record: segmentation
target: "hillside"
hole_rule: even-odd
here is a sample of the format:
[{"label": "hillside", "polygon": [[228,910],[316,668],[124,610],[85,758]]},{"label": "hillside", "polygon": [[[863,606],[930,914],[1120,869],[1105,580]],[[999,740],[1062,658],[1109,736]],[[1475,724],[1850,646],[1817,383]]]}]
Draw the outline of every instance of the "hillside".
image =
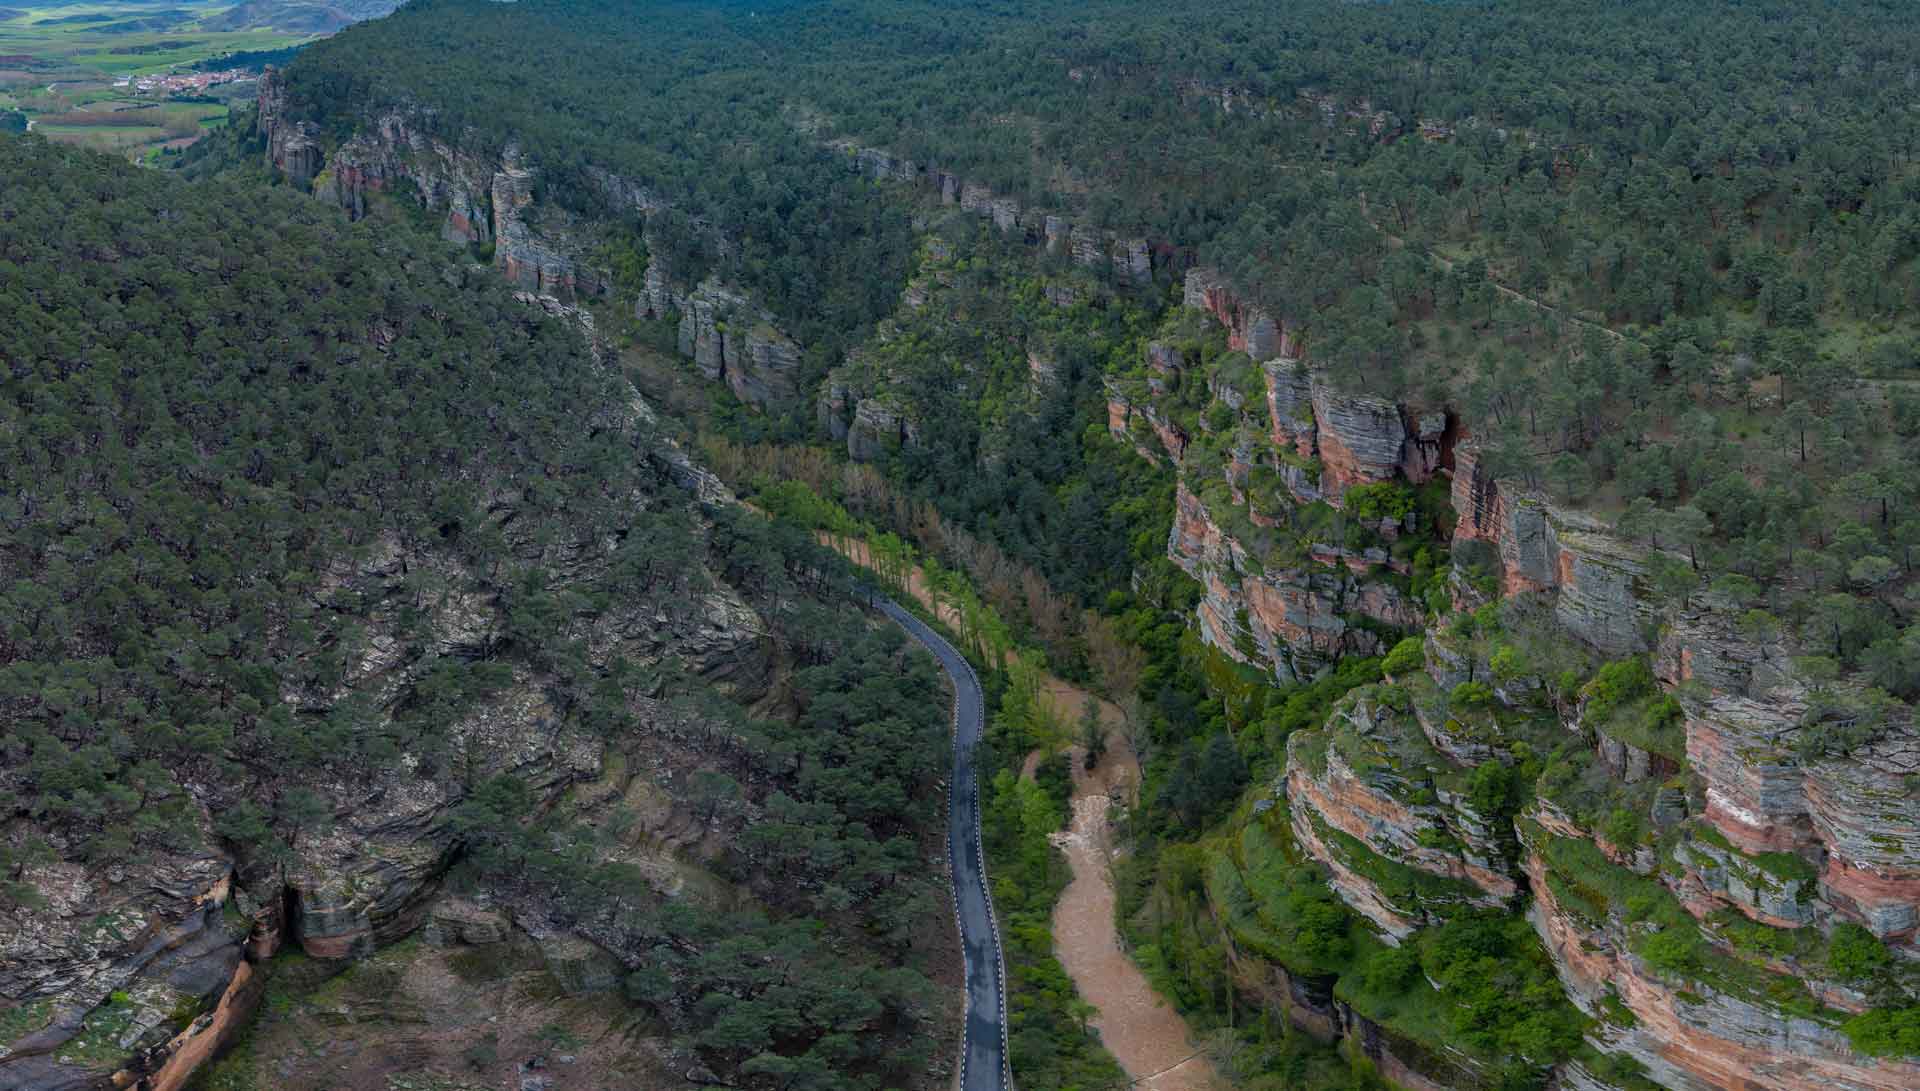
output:
[{"label": "hillside", "polygon": [[[669,1072],[792,1069],[794,1086],[865,1086],[919,1076],[895,1061],[950,1034],[929,978],[950,966],[935,806],[926,796],[947,751],[932,662],[854,611],[833,555],[736,508],[702,508],[717,486],[656,431],[652,411],[603,359],[586,316],[522,297],[401,222],[348,223],[336,208],[244,183],[187,183],[25,137],[0,140],[0,303],[13,336],[4,351],[4,632],[0,637],[6,815],[0,989],[6,1003],[0,1087],[180,1086],[219,1049],[334,1018],[341,1003],[362,1005],[366,1054],[256,1072],[252,1041],[211,1074],[219,1087],[385,1086],[388,1076],[451,1070],[492,1081],[573,1042],[596,1042],[577,1079],[650,1082]],[[489,1003],[443,995],[449,972]],[[801,983],[765,976],[771,951]]]},{"label": "hillside", "polygon": [[[1006,1050],[1020,1087],[1099,1087],[1119,1070],[1055,945],[1074,754],[1099,762],[1102,705],[1074,724],[1041,707],[1039,666],[1110,698],[1145,783],[1114,796],[1113,903],[1126,952],[1235,1087],[1898,1090],[1920,1082],[1920,227],[1910,71],[1920,26],[1896,3],[1146,5],[1135,2],[422,0],[301,50],[172,181],[112,174],[100,224],[21,234],[21,320],[48,379],[16,379],[22,467],[72,467],[59,503],[21,493],[15,642],[25,663],[113,662],[115,673],[19,673],[18,815],[82,875],[91,849],[150,838],[106,786],[148,777],[131,722],[171,725],[161,799],[212,808],[237,890],[271,859],[290,914],[352,868],[306,846],[317,804],[276,766],[306,745],[317,768],[434,782],[445,821],[417,819],[452,890],[512,920],[523,955],[565,931],[619,962],[636,1018],[668,1085],[893,1086],[895,1049],[953,1031],[923,986],[940,975],[939,879],[923,874],[939,726],[924,662],[861,627],[819,534],[948,616],[987,682],[981,820],[1009,954]],[[873,995],[850,1024],[810,1014],[830,1000],[707,972],[721,939],[671,908],[716,881],[765,909],[751,933],[819,921],[800,962]],[[461,725],[495,719],[560,724],[515,771],[514,806],[544,814],[534,839],[499,832],[497,771]],[[389,959],[429,896],[403,884],[360,905],[365,928],[310,932],[309,956]],[[101,560],[102,503],[127,527],[207,526],[212,547],[161,535],[196,598],[154,598],[142,560]],[[338,998],[316,993],[212,1071],[222,1080],[274,1071]],[[157,195],[230,204],[272,193],[246,226],[207,213],[183,241]],[[179,390],[202,390],[154,460],[137,423]],[[623,831],[648,817],[645,862],[548,824]],[[135,310],[181,276],[219,282],[208,305]],[[96,370],[150,357],[173,379],[119,389]],[[323,839],[348,857],[392,834],[384,820]],[[681,492],[726,483],[773,522]],[[65,159],[32,222],[75,201]],[[100,496],[196,508],[142,522]],[[194,680],[119,695],[152,662]],[[115,249],[129,232],[159,250],[142,276]],[[867,694],[883,660],[921,672]],[[219,465],[158,487],[160,465]],[[571,751],[567,724],[605,743]]]},{"label": "hillside", "polygon": [[[1077,605],[1095,604],[1149,653],[1138,687],[1150,785],[1134,830],[1147,870],[1124,905],[1140,956],[1180,1000],[1224,1015],[1223,986],[1322,1036],[1355,1035],[1387,1078],[1414,1086],[1489,1086],[1554,1078],[1603,1086],[1721,1087],[1744,1069],[1769,1086],[1901,1087],[1911,1018],[1917,811],[1906,756],[1912,752],[1916,392],[1908,146],[1914,120],[1888,85],[1912,27],[1881,4],[1820,20],[1795,8],[1306,6],[1167,14],[1120,4],[686,7],[657,39],[608,8],[437,3],[311,50],[263,98],[260,135],[279,170],[356,210],[411,196],[520,283],[600,302],[766,415],[724,425],[757,441],[830,443],[940,513],[899,524],[948,563],[1013,592],[994,600],[1056,654],[1094,667]],[[509,90],[534,61],[508,46],[536,25],[553,51],[582,50],[624,90],[577,96],[559,62],[548,97]],[[1117,504],[1133,449],[1178,483]],[[458,21],[461,48],[432,60],[402,28]],[[1488,985],[1528,999],[1495,1029],[1480,1011]],[[1185,604],[1204,651],[1164,635]],[[815,473],[813,483],[859,512],[879,507]],[[900,265],[835,260],[877,246],[911,257]],[[1202,988],[1192,974],[1225,951],[1225,981]],[[1223,781],[1250,786],[1237,809],[1214,803]],[[1196,878],[1170,878],[1168,861],[1199,853]],[[657,118],[599,137],[603,116]],[[1297,935],[1309,903],[1325,940]],[[825,253],[804,281],[785,261]],[[1507,961],[1460,961],[1490,943]]]}]

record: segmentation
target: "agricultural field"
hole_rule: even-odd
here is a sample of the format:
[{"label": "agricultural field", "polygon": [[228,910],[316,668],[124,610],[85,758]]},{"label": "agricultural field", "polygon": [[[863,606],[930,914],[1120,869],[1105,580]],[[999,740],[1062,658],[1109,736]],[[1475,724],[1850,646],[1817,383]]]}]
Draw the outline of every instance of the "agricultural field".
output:
[{"label": "agricultural field", "polygon": [[225,123],[232,103],[252,96],[257,59],[305,44],[360,19],[383,15],[395,5],[389,0],[357,0],[327,5],[275,0],[0,0],[0,133],[28,129],[58,141],[77,144],[147,162],[192,143],[209,130]]}]

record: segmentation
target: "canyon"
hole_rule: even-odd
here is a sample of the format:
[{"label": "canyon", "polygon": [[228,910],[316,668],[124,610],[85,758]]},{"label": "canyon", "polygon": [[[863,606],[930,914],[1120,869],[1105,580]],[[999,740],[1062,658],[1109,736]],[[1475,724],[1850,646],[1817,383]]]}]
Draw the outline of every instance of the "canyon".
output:
[{"label": "canyon", "polygon": [[[1920,1064],[1859,1053],[1841,1026],[1887,999],[1828,969],[1821,953],[1842,924],[1862,928],[1907,968],[1920,956],[1920,809],[1910,785],[1920,766],[1920,735],[1904,720],[1845,754],[1799,748],[1811,699],[1785,643],[1740,632],[1730,611],[1704,593],[1674,601],[1652,585],[1663,552],[1620,532],[1613,521],[1496,474],[1457,406],[1387,398],[1317,361],[1308,328],[1250,302],[1224,275],[1134,238],[1092,231],[940,168],[846,141],[832,147],[856,171],[977,217],[1016,242],[1061,253],[1126,290],[1180,274],[1180,322],[1105,381],[1107,434],[1179,476],[1165,555],[1202,588],[1193,623],[1208,646],[1277,685],[1309,684],[1349,657],[1398,660],[1380,684],[1350,692],[1325,722],[1287,739],[1283,772],[1255,802],[1253,824],[1326,872],[1331,890],[1389,946],[1473,911],[1524,913],[1571,1001],[1591,1021],[1584,1055],[1560,1062],[1552,1078],[1571,1088],[1836,1088],[1884,1091],[1920,1084]],[[410,197],[439,217],[448,240],[491,248],[494,267],[530,293],[608,301],[617,291],[593,258],[595,225],[534,200],[535,178],[510,149],[490,160],[452,149],[395,114],[328,151],[317,128],[289,120],[283,84],[263,79],[258,125],[282,176],[361,216],[375,193]],[[212,860],[174,865],[197,878],[162,914],[223,935],[206,966],[152,970],[221,983],[199,994],[208,1028],[243,1001],[248,984],[232,951],[292,940],[320,958],[360,955],[423,919],[422,878],[440,865],[432,849],[407,851],[446,800],[416,800],[350,833],[368,844],[393,835],[376,884],[317,844],[315,870],[258,896]],[[917,441],[925,426],[884,370],[847,359],[816,392],[801,388],[801,347],[746,293],[717,279],[684,284],[656,256],[635,299],[610,301],[648,321],[677,321],[677,347],[701,374],[756,408],[812,405],[820,433],[862,462]],[[1292,969],[1237,943],[1235,972],[1306,1030],[1351,1042],[1397,1084],[1418,1088],[1492,1086],[1488,1061],[1362,1010],[1319,968]],[[1535,778],[1529,805],[1509,814],[1475,794],[1472,772],[1491,763]],[[599,775],[589,758],[556,748],[513,766],[553,787]],[[940,294],[943,256],[935,249],[901,303],[915,311]],[[604,175],[609,200],[644,217],[662,206],[646,189]],[[1622,698],[1599,683],[1609,666],[1634,663],[1647,672]],[[1036,388],[1059,380],[1045,351],[1024,345]],[[73,973],[77,957],[46,960],[32,989]],[[92,917],[106,903],[76,892],[70,917]],[[1195,88],[1229,112],[1243,106],[1232,94]],[[82,949],[79,935],[36,940],[50,949]],[[1685,939],[1689,953],[1674,962],[1659,935]],[[250,939],[221,925],[232,902]],[[174,1001],[156,991],[136,1024]],[[1365,110],[1346,119],[1370,130],[1381,118]]]}]

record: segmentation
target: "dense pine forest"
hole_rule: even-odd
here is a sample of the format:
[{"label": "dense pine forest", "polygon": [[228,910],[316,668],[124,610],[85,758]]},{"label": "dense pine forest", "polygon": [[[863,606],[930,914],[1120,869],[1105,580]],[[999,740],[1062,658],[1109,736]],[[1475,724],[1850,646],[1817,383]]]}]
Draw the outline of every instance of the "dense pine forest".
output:
[{"label": "dense pine forest", "polygon": [[[953,1084],[963,982],[942,841],[950,694],[933,664],[860,604],[869,583],[920,609],[975,658],[990,702],[981,819],[1008,980],[1007,1058],[1018,1087],[1087,1091],[1145,1077],[1112,986],[1065,930],[1089,929],[1174,1014],[1178,1088],[1896,1091],[1920,1083],[1920,334],[1919,23],[1902,3],[1242,2],[863,0],[418,0],[276,61],[253,108],[154,172],[0,134],[0,703],[0,864],[0,1087],[178,1086],[931,1088]],[[1062,915],[1072,882],[1106,891],[1102,921]]]}]

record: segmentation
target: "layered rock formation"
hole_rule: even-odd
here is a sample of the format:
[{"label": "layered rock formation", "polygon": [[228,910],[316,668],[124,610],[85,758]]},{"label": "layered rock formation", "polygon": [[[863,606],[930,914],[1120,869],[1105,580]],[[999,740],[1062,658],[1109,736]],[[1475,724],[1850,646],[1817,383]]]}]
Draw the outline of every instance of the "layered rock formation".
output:
[{"label": "layered rock formation", "polygon": [[[1349,694],[1323,726],[1289,736],[1281,802],[1291,844],[1325,870],[1328,886],[1386,942],[1399,943],[1466,910],[1524,905],[1572,1001],[1596,1021],[1587,1041],[1606,1063],[1566,1062],[1552,1077],[1562,1088],[1622,1088],[1623,1071],[1662,1087],[1883,1090],[1920,1084],[1920,1063],[1862,1055],[1841,1027],[1869,1007],[1914,1005],[1920,986],[1912,973],[1920,872],[1920,733],[1899,717],[1846,754],[1807,745],[1810,700],[1797,683],[1793,649],[1746,639],[1715,603],[1660,601],[1648,581],[1656,559],[1598,519],[1493,475],[1451,415],[1345,392],[1308,358],[1304,339],[1202,269],[1188,276],[1185,301],[1225,333],[1226,351],[1199,370],[1167,341],[1151,345],[1140,370],[1109,380],[1109,433],[1182,472],[1168,554],[1203,584],[1198,630],[1226,656],[1302,680],[1342,655],[1384,652],[1392,631],[1425,631],[1425,668]],[[1410,489],[1448,477],[1454,565],[1442,597],[1413,602],[1395,577],[1418,523],[1371,528],[1357,550],[1320,508],[1350,509],[1354,488],[1389,484]],[[1267,967],[1241,951],[1242,973],[1272,984],[1276,1004],[1321,1036],[1363,1035],[1356,1013],[1287,967]],[[1513,766],[1558,751],[1519,815],[1474,807],[1473,770],[1494,762]],[[1857,924],[1889,948],[1893,962],[1870,981],[1843,979],[1825,962],[1826,938],[1841,923]],[[1407,1086],[1478,1086],[1482,1075],[1405,1034],[1389,1054]],[[1319,534],[1305,549],[1287,549],[1282,532]],[[1605,662],[1636,667],[1580,686]]]},{"label": "layered rock formation", "polygon": [[[1282,322],[1245,305],[1211,272],[1198,268],[1187,275],[1185,297],[1190,310],[1208,315],[1225,330],[1228,353],[1202,368],[1165,340],[1149,344],[1141,371],[1107,380],[1109,433],[1151,458],[1167,458],[1183,471],[1168,555],[1206,588],[1199,619],[1205,639],[1240,661],[1260,666],[1286,681],[1310,678],[1344,654],[1378,655],[1390,633],[1417,628],[1422,613],[1404,586],[1416,540],[1435,528],[1419,526],[1414,513],[1375,521],[1356,532],[1337,515],[1349,490],[1364,485],[1418,486],[1450,471],[1457,429],[1445,409],[1421,410],[1341,389],[1331,374],[1298,357],[1301,342]],[[1192,414],[1190,392],[1193,383],[1205,386],[1205,410]],[[1196,464],[1188,452],[1196,446],[1209,453]]]},{"label": "layered rock formation", "polygon": [[[448,821],[473,786],[496,774],[512,774],[540,799],[557,800],[568,787],[601,774],[602,742],[552,728],[556,716],[537,680],[526,677],[488,701],[454,726],[447,768],[466,769],[470,778],[429,773],[418,760],[403,760],[388,774],[308,785],[331,804],[325,828],[297,837],[285,863],[246,859],[213,848],[195,855],[143,856],[106,870],[64,861],[28,868],[21,878],[48,900],[41,910],[0,917],[0,995],[12,1006],[0,1066],[0,1088],[93,1088],[113,1072],[116,1085],[175,1089],[245,1022],[258,998],[250,966],[290,944],[316,959],[353,960],[413,933],[438,915],[439,881],[457,841]],[[722,585],[683,613],[640,603],[599,622],[588,643],[602,656],[683,657],[690,668],[747,688],[765,685],[764,627],[744,603]],[[349,691],[363,696],[397,692],[397,682],[426,668],[387,654],[394,642],[376,635]],[[462,597],[435,619],[441,645],[455,649],[497,624],[492,605]],[[404,557],[393,547],[352,575],[354,584],[399,595]],[[203,811],[202,828],[189,835],[211,846],[220,843]],[[375,622],[392,622],[392,613],[376,611]]]},{"label": "layered rock formation", "polygon": [[258,111],[257,124],[265,139],[267,159],[271,166],[296,186],[305,188],[324,167],[324,157],[319,142],[317,127],[307,122],[296,121],[291,118],[287,89],[283,78],[277,70],[268,66],[259,81],[257,103]]},{"label": "layered rock formation", "polygon": [[1268,570],[1213,520],[1209,506],[1183,483],[1176,494],[1176,516],[1168,544],[1168,557],[1202,583],[1206,595],[1197,609],[1201,633],[1208,642],[1240,662],[1264,667],[1285,681],[1305,680],[1343,655],[1374,655],[1384,650],[1380,630],[1354,623],[1355,616],[1392,628],[1411,629],[1420,622],[1420,610],[1393,584],[1368,579],[1334,556],[1322,563]]},{"label": "layered rock formation", "polygon": [[[260,82],[258,123],[271,165],[294,184],[342,206],[355,219],[365,215],[376,193],[412,200],[442,218],[441,234],[450,241],[491,247],[493,264],[516,288],[565,300],[605,297],[613,292],[612,275],[593,261],[597,229],[557,206],[535,200],[539,173],[511,146],[490,157],[462,150],[431,134],[431,126],[401,111],[375,117],[329,154],[323,151],[316,126],[291,120],[285,80],[270,67]],[[763,409],[795,401],[801,349],[780,331],[771,315],[740,291],[713,278],[694,286],[677,283],[662,261],[651,261],[632,309],[643,319],[680,315],[679,345],[707,377],[725,382],[741,400]],[[598,168],[586,171],[612,208],[648,218],[667,206],[651,189]]]},{"label": "layered rock formation", "polygon": [[[1654,969],[1631,949],[1627,922],[1617,909],[1598,922],[1565,903],[1564,879],[1555,875],[1536,850],[1528,856],[1527,871],[1535,900],[1530,914],[1577,1006],[1603,1021],[1592,1038],[1604,1051],[1633,1058],[1659,1086],[1684,1091],[1735,1088],[1799,1089],[1832,1088],[1848,1091],[1895,1091],[1920,1085],[1920,1063],[1862,1057],[1838,1029],[1833,1011],[1810,1006],[1808,1015],[1784,1006],[1780,1000],[1714,982],[1703,973],[1682,981]],[[1780,994],[1790,999],[1799,981],[1782,975]],[[1822,1000],[1844,999],[1831,990],[1822,989]]]},{"label": "layered rock formation", "polygon": [[1920,731],[1903,722],[1844,757],[1806,756],[1798,745],[1808,730],[1806,694],[1784,679],[1787,665],[1771,659],[1784,654],[1735,637],[1725,621],[1703,612],[1669,629],[1656,660],[1665,682],[1682,688],[1688,767],[1699,779],[1704,806],[1699,819],[1710,835],[1693,843],[1682,861],[1702,890],[1754,919],[1789,928],[1850,918],[1889,943],[1920,951],[1920,798],[1909,781],[1920,769]]},{"label": "layered rock formation", "polygon": [[990,188],[932,164],[924,164],[843,138],[828,145],[846,158],[851,168],[877,181],[921,187],[938,196],[942,203],[990,220],[997,231],[1031,245],[1069,254],[1076,265],[1107,273],[1121,284],[1146,285],[1153,283],[1153,245],[1145,237],[1128,237],[1086,224],[1078,224],[1061,215],[1043,209],[1023,207],[1015,198],[994,194]]},{"label": "layered rock formation", "polygon": [[[0,1089],[178,1088],[246,1023],[261,994],[254,966],[289,945],[318,960],[350,961],[428,927],[474,942],[486,923],[444,901],[440,882],[461,842],[454,816],[493,776],[510,776],[544,807],[604,773],[605,741],[561,726],[553,680],[522,665],[465,707],[433,752],[401,752],[391,763],[320,768],[300,785],[325,803],[325,811],[286,840],[284,852],[262,853],[230,844],[218,834],[214,812],[237,802],[216,783],[188,783],[191,823],[168,833],[169,851],[144,850],[111,864],[79,861],[80,847],[54,837],[49,859],[27,863],[12,877],[42,904],[0,914]],[[322,718],[348,710],[379,735],[437,666],[477,659],[506,626],[507,603],[486,578],[440,550],[404,547],[397,535],[386,535],[318,576],[315,610],[353,610],[367,633],[335,686],[316,692],[293,671],[279,681],[280,699],[295,717]],[[686,673],[747,701],[766,691],[773,667],[765,622],[728,584],[695,572],[684,595],[666,601],[638,593],[570,626],[588,665],[600,670],[616,660]],[[524,557],[551,550],[545,567],[563,580],[586,580],[611,564],[610,554],[590,543],[555,544],[542,537],[534,519],[515,520],[528,500],[503,487],[490,497],[499,532]],[[641,698],[632,709],[650,732],[679,738],[686,715]],[[1,834],[16,848],[35,831],[18,821]],[[443,590],[417,609],[422,578]],[[659,455],[669,469],[685,456],[670,450]]]},{"label": "layered rock formation", "polygon": [[638,313],[643,317],[662,317],[679,312],[678,343],[680,354],[691,359],[704,378],[725,383],[741,401],[763,409],[792,403],[799,395],[800,348],[775,327],[772,316],[756,306],[748,296],[711,279],[687,294],[676,293],[667,288],[664,274],[656,273],[659,261],[649,264],[647,290],[641,297]]},{"label": "layered rock formation", "polygon": [[[267,145],[268,162],[293,184],[339,204],[356,218],[364,216],[374,193],[402,196],[443,217],[441,233],[451,241],[492,245],[494,264],[519,288],[563,298],[604,294],[611,278],[584,258],[591,248],[585,227],[559,209],[534,203],[535,173],[511,146],[493,158],[454,148],[406,113],[392,112],[373,119],[329,154],[322,148],[316,125],[290,119],[285,79],[270,67],[259,82],[257,126]],[[659,206],[648,193],[609,179],[602,188],[637,203],[631,207],[644,213]]]},{"label": "layered rock formation", "polygon": [[1494,480],[1484,468],[1472,443],[1453,448],[1452,505],[1457,516],[1455,542],[1486,542],[1498,552],[1503,593],[1554,592],[1559,619],[1567,630],[1598,650],[1613,655],[1645,650],[1651,614],[1644,587],[1646,571],[1644,551],[1617,537],[1598,519],[1554,506],[1543,497]]},{"label": "layered rock formation", "polygon": [[1499,908],[1518,893],[1510,853],[1503,844],[1496,816],[1477,814],[1461,793],[1445,787],[1454,767],[1428,744],[1415,717],[1385,703],[1399,696],[1363,691],[1348,697],[1320,731],[1297,733],[1289,738],[1285,784],[1297,842],[1331,871],[1333,885],[1344,901],[1379,927],[1384,938],[1396,942],[1424,924],[1436,923],[1461,906]]}]

